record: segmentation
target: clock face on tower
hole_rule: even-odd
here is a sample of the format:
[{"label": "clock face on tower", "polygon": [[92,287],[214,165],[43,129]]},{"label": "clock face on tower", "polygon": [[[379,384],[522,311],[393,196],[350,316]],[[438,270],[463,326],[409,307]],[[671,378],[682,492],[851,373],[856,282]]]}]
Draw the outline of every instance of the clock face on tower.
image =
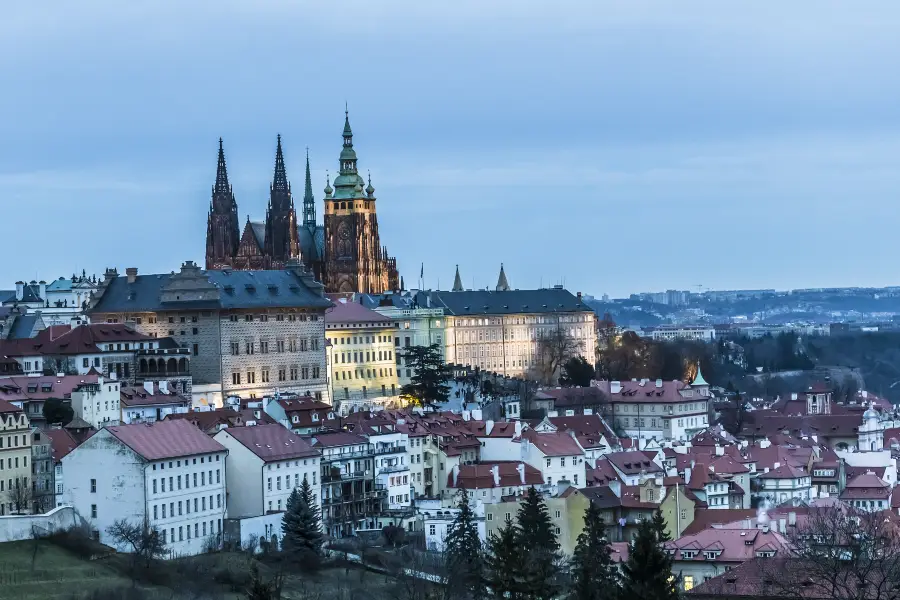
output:
[{"label": "clock face on tower", "polygon": [[339,258],[352,258],[351,228],[350,225],[347,221],[343,221],[338,225],[337,236],[337,244],[336,253]]}]

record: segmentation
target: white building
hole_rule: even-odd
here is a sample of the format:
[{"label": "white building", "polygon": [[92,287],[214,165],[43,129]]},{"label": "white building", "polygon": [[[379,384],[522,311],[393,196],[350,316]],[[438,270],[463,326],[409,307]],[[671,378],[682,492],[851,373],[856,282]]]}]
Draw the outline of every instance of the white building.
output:
[{"label": "white building", "polygon": [[304,479],[308,481],[318,502],[320,496],[319,465],[320,453],[305,440],[279,424],[266,424],[253,426],[224,428],[213,437],[229,450],[227,465],[228,466],[229,518],[255,517],[271,512],[281,512],[286,510],[288,499],[293,490],[300,487]]},{"label": "white building", "polygon": [[407,448],[409,441],[408,434],[392,430],[378,433],[372,432],[368,434],[369,441],[374,447],[374,458],[376,481],[376,489],[387,489],[388,511],[401,511],[408,510],[415,495],[410,476],[410,466],[407,461],[408,457]]},{"label": "white building", "polygon": [[[101,543],[117,547],[107,530],[116,521],[122,519],[138,524],[146,521],[159,530],[171,556],[199,554],[210,544],[217,545],[226,513],[226,463],[227,449],[186,420],[171,420],[152,423],[106,427],[89,438],[62,459],[65,481],[64,499],[86,520]],[[120,544],[116,550],[128,552],[129,548]]]},{"label": "white building", "polygon": [[[429,551],[438,552],[443,551],[445,539],[448,533],[448,528],[453,522],[459,510],[455,508],[444,508],[440,500],[426,499],[417,502],[417,510],[423,519],[426,547]],[[486,543],[487,539],[484,509],[484,505],[476,502],[471,505],[475,517],[479,538],[482,543]]]},{"label": "white building", "polygon": [[116,380],[109,380],[99,376],[96,382],[87,382],[79,384],[71,393],[71,406],[75,416],[80,418],[89,423],[96,429],[100,429],[105,426],[120,424],[121,415],[120,404],[120,382]]},{"label": "white building", "polygon": [[162,420],[169,414],[182,413],[188,412],[191,406],[191,400],[172,391],[168,387],[167,382],[161,380],[156,387],[152,382],[147,382],[141,387],[123,387],[120,391],[121,413],[120,421],[125,424],[138,423],[149,423]]},{"label": "white building", "polygon": [[513,461],[494,461],[469,465],[455,466],[448,477],[447,488],[454,499],[456,492],[465,490],[472,504],[493,504],[501,502],[503,497],[516,496],[524,493],[532,486],[540,488],[544,483],[544,479],[540,471],[529,464]]},{"label": "white building", "polygon": [[808,502],[811,497],[811,478],[809,473],[804,470],[790,465],[784,464],[757,475],[758,490],[757,495],[761,498],[765,499],[774,504],[778,505],[788,502]]},{"label": "white building", "polygon": [[548,485],[556,484],[563,480],[578,488],[585,485],[585,475],[584,450],[571,432],[546,431],[541,433],[527,428],[518,440],[520,444],[521,460],[527,463],[542,473],[543,478]]}]

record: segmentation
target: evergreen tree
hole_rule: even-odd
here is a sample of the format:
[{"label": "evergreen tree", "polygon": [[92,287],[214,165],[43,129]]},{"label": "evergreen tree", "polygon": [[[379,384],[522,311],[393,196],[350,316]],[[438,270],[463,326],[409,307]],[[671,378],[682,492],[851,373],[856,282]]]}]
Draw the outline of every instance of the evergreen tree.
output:
[{"label": "evergreen tree", "polygon": [[660,510],[657,509],[653,516],[653,518],[651,522],[656,533],[657,539],[659,543],[664,543],[672,540],[671,536],[666,532],[667,524]]},{"label": "evergreen tree", "polygon": [[401,389],[401,396],[411,402],[422,406],[447,401],[450,391],[449,381],[452,377],[452,372],[449,366],[444,363],[441,347],[435,343],[429,346],[412,346],[400,351],[400,356],[404,358],[407,366],[412,369],[413,373],[409,384],[404,385]]},{"label": "evergreen tree", "polygon": [[323,535],[321,529],[321,516],[311,486],[305,477],[301,487],[294,489],[288,499],[282,525],[283,537],[283,548],[295,560],[302,561],[307,568],[317,568],[322,554]]},{"label": "evergreen tree", "polygon": [[577,541],[572,560],[573,582],[569,600],[614,600],[618,597],[620,581],[620,577],[617,565],[613,562],[604,522],[600,515],[600,509],[592,503],[586,512],[584,518],[584,528]]},{"label": "evergreen tree", "polygon": [[466,489],[459,491],[458,508],[459,512],[450,526],[444,544],[448,581],[447,598],[476,600],[485,597],[483,578],[483,551],[474,514],[470,506]]},{"label": "evergreen tree", "polygon": [[655,519],[641,521],[636,537],[631,543],[629,557],[623,567],[623,582],[620,600],[677,600],[679,596],[678,588],[679,582],[672,572],[673,560],[659,541]]},{"label": "evergreen tree", "polygon": [[510,600],[520,600],[525,597],[523,591],[524,552],[520,545],[518,530],[511,519],[507,518],[505,523],[498,533],[491,535],[488,541],[488,550],[485,557],[486,576],[485,583],[495,597]]},{"label": "evergreen tree", "polygon": [[549,600],[559,593],[559,581],[561,568],[559,546],[544,500],[534,487],[530,487],[522,503],[518,513],[518,530],[519,544],[524,553],[523,572],[525,587],[525,597],[540,600]]}]

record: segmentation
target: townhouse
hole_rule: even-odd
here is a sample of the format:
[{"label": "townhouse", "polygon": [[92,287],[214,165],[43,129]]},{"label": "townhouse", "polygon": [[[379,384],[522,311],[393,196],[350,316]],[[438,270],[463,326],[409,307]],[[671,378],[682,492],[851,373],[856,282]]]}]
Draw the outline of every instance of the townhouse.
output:
[{"label": "townhouse", "polygon": [[226,483],[226,448],[185,420],[164,421],[106,427],[90,437],[62,458],[65,481],[63,500],[74,507],[91,529],[95,538],[124,552],[130,551],[128,547],[116,544],[108,529],[120,518],[135,524],[146,522],[158,529],[170,556],[193,555],[219,546],[227,508]]},{"label": "townhouse", "polygon": [[0,398],[0,516],[15,514],[29,514],[32,509],[32,470],[29,463],[32,456],[31,444],[32,442],[31,427],[29,420],[22,408]]}]

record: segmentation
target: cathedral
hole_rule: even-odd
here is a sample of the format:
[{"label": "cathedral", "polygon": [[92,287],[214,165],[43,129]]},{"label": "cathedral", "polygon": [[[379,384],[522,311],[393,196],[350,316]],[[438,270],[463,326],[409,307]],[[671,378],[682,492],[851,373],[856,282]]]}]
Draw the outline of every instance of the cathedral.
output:
[{"label": "cathedral", "polygon": [[218,164],[208,217],[206,253],[206,268],[245,270],[283,269],[290,261],[300,260],[331,293],[381,293],[400,289],[396,260],[380,242],[376,212],[376,199],[370,176],[367,183],[359,174],[348,115],[345,111],[342,149],[339,162],[339,173],[332,186],[330,181],[326,182],[324,204],[324,226],[316,223],[316,204],[313,196],[308,153],[306,160],[305,186],[302,209],[302,221],[298,221],[285,164],[280,135],[277,142],[275,166],[265,221],[252,221],[248,218],[241,232],[236,200],[228,180],[223,144],[219,139]]}]

